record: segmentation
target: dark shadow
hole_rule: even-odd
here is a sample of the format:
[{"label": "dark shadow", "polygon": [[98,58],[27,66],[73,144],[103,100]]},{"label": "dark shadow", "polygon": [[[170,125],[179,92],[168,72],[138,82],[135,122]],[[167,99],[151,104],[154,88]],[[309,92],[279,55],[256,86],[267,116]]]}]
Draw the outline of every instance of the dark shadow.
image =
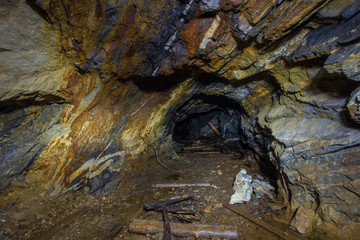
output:
[{"label": "dark shadow", "polygon": [[155,77],[138,77],[132,78],[132,79],[139,89],[144,92],[159,92],[174,88],[175,87],[182,82],[186,80],[189,75],[189,71],[185,70],[179,70],[174,74],[167,76],[160,75]]},{"label": "dark shadow", "polygon": [[328,55],[323,55],[316,58],[311,59],[295,60],[297,61],[290,60],[285,64],[290,68],[302,66],[305,67],[314,67],[316,66],[324,68],[323,67],[325,62],[328,57]]},{"label": "dark shadow", "polygon": [[314,92],[319,92],[328,94],[329,96],[336,97],[347,97],[351,95],[352,91],[356,89],[360,84],[360,83],[350,80],[344,76],[340,74],[334,73],[336,74],[331,74],[326,71],[325,69],[321,68],[321,69],[312,79],[311,85],[310,86],[309,91]]},{"label": "dark shadow", "polygon": [[36,4],[36,0],[26,0],[26,3],[40,16],[46,21],[50,24],[53,24],[47,12],[38,5]]},{"label": "dark shadow", "polygon": [[[179,122],[174,126],[172,136],[173,136],[173,140],[179,143],[182,143],[186,145],[189,143],[191,144],[192,141],[200,141],[203,143],[216,143],[219,139],[215,134],[209,134],[208,136],[203,136],[199,133],[201,128],[207,127],[207,122],[209,122],[215,117],[219,114],[220,109],[215,109],[208,112],[200,113],[195,113],[190,116],[184,120]],[[208,130],[211,133],[211,129]]]},{"label": "dark shadow", "polygon": [[[264,129],[259,132],[260,135],[255,140],[258,144],[259,148],[255,151],[253,147],[249,145],[247,135],[242,131],[241,120],[242,114],[245,114],[238,102],[223,95],[218,96],[214,95],[199,94],[195,96],[180,107],[175,114],[173,127],[171,132],[173,141],[176,146],[175,150],[181,152],[182,146],[203,145],[215,144],[223,153],[252,154],[257,157],[251,157],[258,167],[263,176],[267,178],[277,191],[277,181],[280,177],[277,169],[273,162],[269,159],[266,147],[273,139],[271,133]],[[220,137],[216,135],[207,123],[212,122],[213,126],[219,131]],[[180,116],[180,120],[176,122],[176,116]],[[214,108],[206,107],[213,104]],[[197,104],[206,106],[205,107],[197,106]]]},{"label": "dark shadow", "polygon": [[66,103],[66,100],[58,96],[56,96],[48,94],[49,95],[43,95],[41,96],[42,100],[39,100],[41,101],[34,99],[38,96],[33,96],[29,95],[29,98],[21,100],[9,99],[11,100],[1,101],[0,104],[0,113],[6,113],[19,109],[27,108],[27,107],[35,105],[38,106],[43,106],[55,103]]},{"label": "dark shadow", "polygon": [[219,83],[230,84],[229,80],[228,80],[225,78],[218,76],[215,74],[205,73],[203,73],[197,77],[196,80],[199,83],[204,86],[214,83]]}]

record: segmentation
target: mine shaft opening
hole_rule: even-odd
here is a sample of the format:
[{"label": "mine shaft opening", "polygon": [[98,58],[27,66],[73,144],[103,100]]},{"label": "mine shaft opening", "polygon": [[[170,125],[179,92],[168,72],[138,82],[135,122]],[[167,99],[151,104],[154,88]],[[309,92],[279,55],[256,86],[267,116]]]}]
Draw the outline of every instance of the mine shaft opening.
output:
[{"label": "mine shaft opening", "polygon": [[190,116],[184,120],[176,124],[173,131],[173,137],[174,141],[187,145],[191,145],[197,142],[198,143],[208,144],[220,142],[218,141],[221,140],[221,135],[218,135],[219,131],[218,130],[221,124],[220,121],[222,113],[221,109],[215,109],[205,113],[195,113]]},{"label": "mine shaft opening", "polygon": [[[172,135],[175,150],[179,156],[184,156],[189,159],[189,156],[209,156],[213,157],[216,167],[222,166],[222,162],[226,161],[230,158],[235,159],[232,163],[234,167],[238,166],[237,172],[244,168],[254,178],[266,179],[274,188],[276,195],[278,188],[277,183],[278,173],[275,167],[271,161],[260,153],[254,153],[254,149],[250,147],[249,140],[244,132],[248,131],[246,124],[242,125],[242,121],[247,118],[239,103],[225,96],[217,95],[216,96],[203,94],[193,96],[191,99],[180,107],[175,114]],[[228,167],[221,171],[229,171]]]},{"label": "mine shaft opening", "polygon": [[175,151],[184,146],[201,145],[213,145],[223,152],[237,152],[241,151],[240,134],[239,127],[240,123],[241,109],[236,103],[224,96],[211,96],[202,94],[195,96],[178,109],[175,114],[174,121],[175,122],[172,133],[172,138],[176,146]]}]

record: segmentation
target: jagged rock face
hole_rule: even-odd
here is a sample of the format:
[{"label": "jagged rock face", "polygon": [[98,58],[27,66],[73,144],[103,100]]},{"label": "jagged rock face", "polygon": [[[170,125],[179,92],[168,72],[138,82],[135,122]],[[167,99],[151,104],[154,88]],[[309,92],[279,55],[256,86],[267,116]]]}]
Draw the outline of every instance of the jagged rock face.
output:
[{"label": "jagged rock face", "polygon": [[[350,222],[359,222],[360,164],[358,157],[360,149],[359,109],[360,3],[355,0],[280,1],[204,0],[131,1],[99,0],[86,3],[67,0],[13,0],[0,2],[1,37],[0,42],[0,108],[1,188],[11,187],[16,179],[24,180],[31,184],[43,187],[44,192],[55,195],[71,190],[76,190],[88,185],[92,191],[108,192],[119,187],[131,168],[141,166],[140,158],[148,154],[147,145],[142,139],[156,144],[161,151],[172,154],[172,131],[176,124],[207,104],[211,106],[205,112],[231,103],[231,110],[223,119],[237,118],[231,123],[238,128],[222,125],[223,137],[227,129],[237,129],[236,138],[241,139],[240,145],[252,150],[261,167],[277,169],[275,179],[282,195],[301,216],[310,211],[312,215],[307,217],[309,223],[305,228],[297,225],[299,231],[310,232],[312,223],[319,219],[330,225],[334,221],[339,227],[348,226]],[[199,96],[217,98],[226,103],[198,102]]]}]

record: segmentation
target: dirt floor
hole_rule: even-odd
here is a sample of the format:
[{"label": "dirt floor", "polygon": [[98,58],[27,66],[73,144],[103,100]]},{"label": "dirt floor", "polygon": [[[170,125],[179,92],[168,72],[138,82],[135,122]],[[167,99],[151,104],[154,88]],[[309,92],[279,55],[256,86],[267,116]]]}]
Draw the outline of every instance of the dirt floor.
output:
[{"label": "dirt floor", "polygon": [[[190,218],[196,223],[200,224],[233,226],[237,228],[239,239],[258,239],[269,240],[281,238],[251,222],[247,219],[225,208],[223,204],[228,202],[232,193],[232,184],[237,173],[244,167],[254,179],[260,174],[256,165],[246,157],[232,154],[223,154],[218,151],[192,151],[180,153],[180,157],[168,165],[181,174],[172,174],[156,163],[152,169],[134,176],[120,191],[104,196],[94,196],[83,191],[67,194],[61,197],[52,199],[45,199],[40,197],[29,187],[22,189],[22,196],[9,193],[0,213],[0,239],[162,239],[162,233],[154,235],[144,235],[129,233],[129,223],[134,219],[162,220],[162,214],[158,212],[146,212],[143,208],[144,203],[151,203],[171,199],[192,196],[194,200],[181,203],[176,206],[197,212],[194,216],[182,216]],[[238,208],[265,222],[269,223],[285,233],[291,232],[286,224],[274,220],[279,219],[283,222],[289,221],[282,215],[285,211],[280,204],[265,198],[257,199],[253,198],[246,204],[236,204]],[[185,183],[202,184],[207,186],[165,187],[160,187],[155,184],[172,184]],[[170,222],[179,222],[176,214],[170,214]],[[195,239],[193,236],[180,239]],[[305,239],[297,234],[297,239]],[[317,239],[313,236],[307,239]],[[221,239],[216,237],[211,239]]]}]

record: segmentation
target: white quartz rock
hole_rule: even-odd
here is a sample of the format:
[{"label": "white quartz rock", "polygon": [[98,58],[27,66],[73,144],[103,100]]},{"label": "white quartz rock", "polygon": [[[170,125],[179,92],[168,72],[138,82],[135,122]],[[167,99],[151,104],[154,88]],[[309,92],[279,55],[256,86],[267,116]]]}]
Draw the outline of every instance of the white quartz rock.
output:
[{"label": "white quartz rock", "polygon": [[252,182],[252,178],[249,174],[248,176],[247,173],[245,169],[242,169],[237,175],[233,187],[234,193],[231,197],[230,201],[228,202],[231,204],[241,203],[249,201],[251,197],[253,190],[251,183]]}]

